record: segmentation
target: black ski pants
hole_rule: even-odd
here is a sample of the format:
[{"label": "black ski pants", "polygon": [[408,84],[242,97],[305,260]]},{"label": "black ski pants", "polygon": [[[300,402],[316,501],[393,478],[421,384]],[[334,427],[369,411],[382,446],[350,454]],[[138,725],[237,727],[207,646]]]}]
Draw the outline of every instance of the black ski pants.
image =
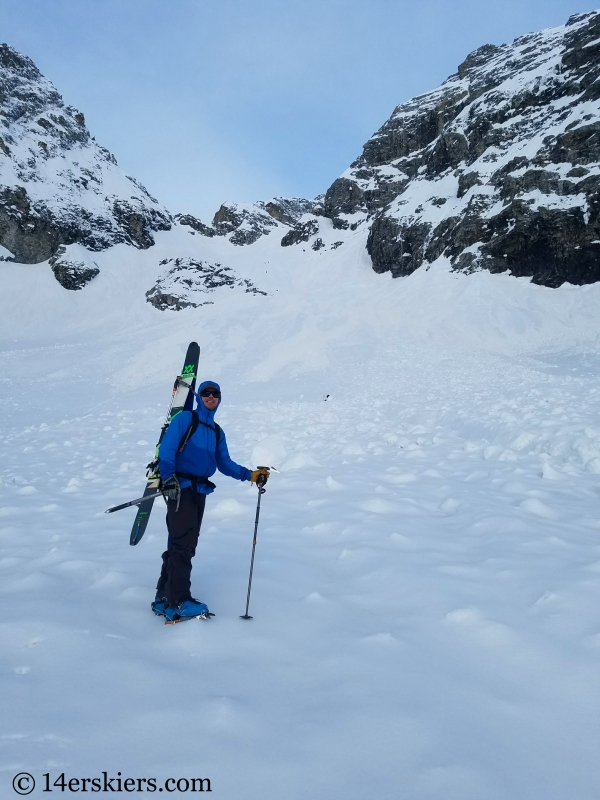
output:
[{"label": "black ski pants", "polygon": [[157,595],[166,598],[166,606],[174,606],[191,597],[191,581],[192,559],[195,553],[205,506],[206,495],[195,491],[189,486],[181,491],[180,503],[177,511],[175,501],[168,501],[166,520],[169,535],[167,549],[162,556],[163,564],[157,587]]}]

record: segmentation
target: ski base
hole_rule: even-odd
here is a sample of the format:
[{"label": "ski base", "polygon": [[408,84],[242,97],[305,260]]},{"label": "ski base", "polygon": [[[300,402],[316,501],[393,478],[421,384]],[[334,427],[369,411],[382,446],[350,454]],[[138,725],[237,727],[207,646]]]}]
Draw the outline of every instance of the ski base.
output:
[{"label": "ski base", "polygon": [[153,478],[147,482],[143,497],[138,505],[138,509],[130,535],[130,545],[134,546],[138,544],[145,532],[147,526],[159,485],[159,481]]}]

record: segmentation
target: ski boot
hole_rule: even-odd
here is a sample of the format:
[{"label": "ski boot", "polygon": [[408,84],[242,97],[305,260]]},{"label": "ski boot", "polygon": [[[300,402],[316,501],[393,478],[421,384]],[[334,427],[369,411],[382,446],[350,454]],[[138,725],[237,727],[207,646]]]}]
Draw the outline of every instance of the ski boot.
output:
[{"label": "ski boot", "polygon": [[166,602],[164,598],[157,594],[155,600],[151,604],[151,608],[157,616],[165,616],[165,610]]},{"label": "ski boot", "polygon": [[193,598],[188,598],[180,603],[178,606],[172,606],[166,607],[164,612],[165,618],[165,624],[172,624],[187,620],[194,618],[200,618],[207,619],[215,615],[210,613],[207,606],[200,601]]}]

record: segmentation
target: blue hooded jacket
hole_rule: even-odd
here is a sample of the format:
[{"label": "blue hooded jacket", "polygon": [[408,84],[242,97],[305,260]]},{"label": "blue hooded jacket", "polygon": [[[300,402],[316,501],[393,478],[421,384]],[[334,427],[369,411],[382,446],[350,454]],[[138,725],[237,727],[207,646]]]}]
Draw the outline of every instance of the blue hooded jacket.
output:
[{"label": "blue hooded jacket", "polygon": [[[209,386],[221,389],[215,381],[203,381],[197,391],[197,411],[200,421],[207,424],[199,424],[197,429],[184,448],[183,452],[178,452],[179,445],[192,420],[192,411],[182,411],[172,419],[160,445],[159,452],[159,469],[163,482],[177,472],[187,473],[203,477],[210,478],[217,469],[224,474],[241,481],[250,481],[252,471],[234,462],[230,457],[224,432],[221,430],[218,448],[216,448],[216,433],[214,429],[214,416],[220,404],[220,399],[214,410],[210,411],[206,408],[200,395],[201,390]],[[214,490],[200,482],[197,487],[199,492],[207,494]],[[191,480],[179,478],[181,489],[191,485]]]}]

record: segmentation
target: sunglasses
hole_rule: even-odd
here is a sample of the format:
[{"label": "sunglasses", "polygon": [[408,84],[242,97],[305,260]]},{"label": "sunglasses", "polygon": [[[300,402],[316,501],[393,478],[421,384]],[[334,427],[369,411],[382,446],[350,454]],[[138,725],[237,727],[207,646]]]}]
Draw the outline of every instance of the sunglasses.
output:
[{"label": "sunglasses", "polygon": [[201,397],[211,397],[220,398],[222,393],[218,390],[214,389],[207,389],[209,388],[202,390],[200,393]]}]

